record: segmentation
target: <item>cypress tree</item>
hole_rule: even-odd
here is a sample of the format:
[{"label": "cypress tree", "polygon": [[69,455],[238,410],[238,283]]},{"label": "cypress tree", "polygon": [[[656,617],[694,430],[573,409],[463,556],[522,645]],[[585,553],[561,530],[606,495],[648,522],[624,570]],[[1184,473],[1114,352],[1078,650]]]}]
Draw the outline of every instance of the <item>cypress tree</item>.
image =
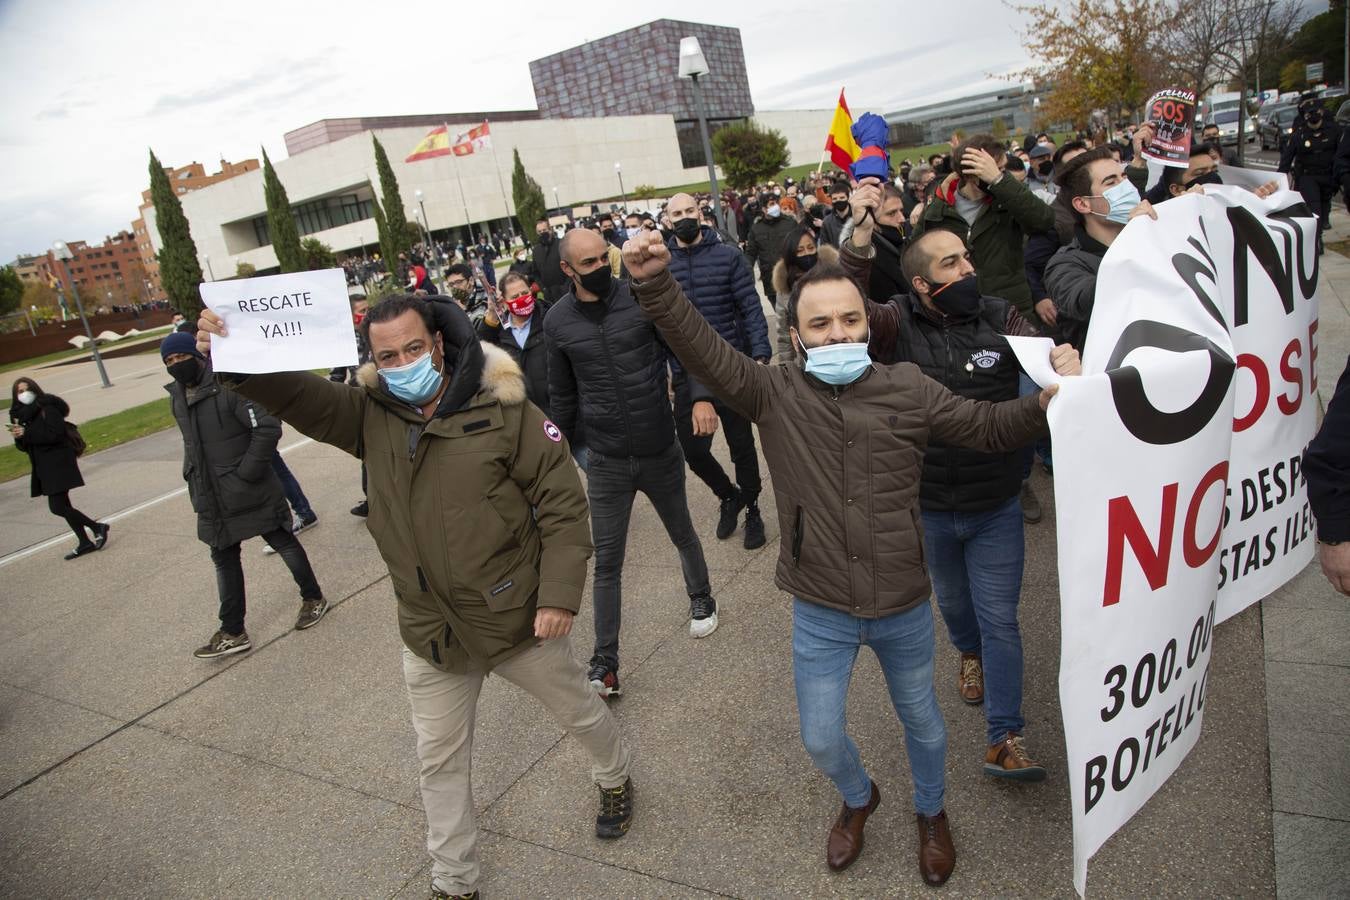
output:
[{"label": "cypress tree", "polygon": [[391,253],[386,251],[386,263],[391,272],[396,265],[398,252],[408,252],[412,248],[404,228],[388,226],[407,221],[406,210],[400,192],[398,183],[385,151],[377,136],[372,132],[372,137],[376,166],[381,184],[382,203]]},{"label": "cypress tree", "polygon": [[263,148],[263,175],[268,226],[273,248],[282,274],[306,270],[304,255],[301,249],[297,225],[291,212],[287,194]]},{"label": "cypress tree", "polygon": [[375,197],[371,200],[377,229],[378,240],[380,245],[381,261],[386,271],[392,274],[396,274],[397,249],[391,243],[386,218],[383,213],[379,197]]},{"label": "cypress tree", "polygon": [[203,278],[195,245],[178,197],[174,192],[163,166],[151,150],[149,166],[151,195],[161,247],[157,255],[161,284],[173,307],[189,319],[195,319],[202,307],[199,290]]},{"label": "cypress tree", "polygon": [[512,180],[513,201],[516,209],[516,217],[520,226],[520,234],[528,236],[532,234],[536,223],[546,215],[547,204],[541,187],[524,169],[518,150],[513,148],[514,158]]}]

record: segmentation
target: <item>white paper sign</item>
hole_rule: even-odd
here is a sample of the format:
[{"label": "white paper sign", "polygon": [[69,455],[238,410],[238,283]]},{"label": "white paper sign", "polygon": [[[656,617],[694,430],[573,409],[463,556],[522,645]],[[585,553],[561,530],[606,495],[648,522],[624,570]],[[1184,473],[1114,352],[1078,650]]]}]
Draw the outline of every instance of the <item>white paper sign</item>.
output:
[{"label": "white paper sign", "polygon": [[1102,260],[1081,377],[1065,379],[1048,415],[1054,441],[1062,632],[1060,687],[1072,799],[1075,888],[1085,891],[1088,859],[1175,771],[1200,736],[1216,624],[1299,573],[1312,557],[1312,527],[1298,461],[1314,430],[1312,403],[1317,311],[1316,222],[1299,195],[1285,190],[1263,200],[1241,187],[1216,186],[1157,206],[1158,219],[1132,219]]},{"label": "white paper sign", "polygon": [[1055,345],[1053,339],[1044,337],[1034,337],[1007,335],[1005,337],[1023,370],[1039,387],[1046,388],[1061,382],[1063,376],[1056,372],[1050,360],[1050,354]]},{"label": "white paper sign", "polygon": [[204,304],[223,319],[228,335],[224,338],[212,335],[211,352],[213,367],[218,372],[251,374],[295,371],[357,365],[358,355],[345,277],[341,268],[204,283],[199,287]]}]

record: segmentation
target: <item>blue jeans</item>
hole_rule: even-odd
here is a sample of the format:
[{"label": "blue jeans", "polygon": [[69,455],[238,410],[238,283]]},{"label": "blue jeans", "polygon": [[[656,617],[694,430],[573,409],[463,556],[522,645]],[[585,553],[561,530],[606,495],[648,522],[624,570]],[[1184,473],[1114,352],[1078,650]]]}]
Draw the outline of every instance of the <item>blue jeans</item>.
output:
[{"label": "blue jeans", "polygon": [[1024,564],[1023,518],[1018,498],[1014,498],[994,509],[975,513],[922,512],[927,563],[939,607],[954,646],[961,652],[981,655],[985,686],[984,698],[988,743],[1002,742],[1009,730],[1021,733],[1025,724],[1021,714],[1023,663],[1022,645],[1017,615]]},{"label": "blue jeans", "polygon": [[279,479],[285,496],[296,516],[304,520],[313,519],[315,515],[296,478],[291,472],[278,452],[272,456],[272,467]]},{"label": "blue jeans", "polygon": [[[1053,470],[1052,447],[1049,434],[1037,439],[1022,450],[1023,457],[1022,480],[1027,480],[1030,476],[1036,455],[1039,454],[1044,465]],[[1019,372],[1019,397],[1023,397],[1040,392],[1041,388],[1024,372]]]},{"label": "blue jeans", "polygon": [[943,810],[946,744],[946,731],[934,688],[934,630],[930,604],[925,602],[905,612],[877,619],[863,619],[794,597],[793,651],[794,675],[802,741],[814,764],[830,778],[850,808],[866,807],[871,795],[871,780],[864,769],[857,746],[846,733],[846,705],[849,683],[860,646],[870,646],[881,664],[891,700],[902,723],[914,786],[915,811],[931,816]]}]

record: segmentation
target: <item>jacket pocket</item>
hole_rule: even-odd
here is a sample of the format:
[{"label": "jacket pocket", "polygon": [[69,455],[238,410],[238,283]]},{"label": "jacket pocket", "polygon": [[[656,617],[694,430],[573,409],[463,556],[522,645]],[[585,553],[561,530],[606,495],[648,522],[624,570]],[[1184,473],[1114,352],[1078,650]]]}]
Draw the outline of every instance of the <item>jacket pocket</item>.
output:
[{"label": "jacket pocket", "polygon": [[798,505],[796,508],[795,515],[792,538],[792,558],[794,565],[799,563],[804,535],[805,526],[804,511],[802,506]]},{"label": "jacket pocket", "polygon": [[527,563],[517,567],[508,575],[482,591],[482,595],[487,606],[493,613],[500,613],[518,609],[535,596],[539,583],[539,575],[537,565]]}]

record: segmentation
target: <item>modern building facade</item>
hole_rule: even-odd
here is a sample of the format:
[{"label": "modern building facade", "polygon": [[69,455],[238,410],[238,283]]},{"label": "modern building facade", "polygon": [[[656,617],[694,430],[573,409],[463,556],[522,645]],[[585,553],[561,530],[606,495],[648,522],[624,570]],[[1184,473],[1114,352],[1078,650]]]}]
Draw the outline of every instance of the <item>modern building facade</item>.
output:
[{"label": "modern building facade", "polygon": [[693,86],[690,81],[677,78],[680,39],[697,36],[711,73],[700,78],[710,131],[724,124],[751,117],[754,113],[739,28],[661,19],[529,62],[540,117],[547,119],[668,114],[674,118],[682,163],[690,168],[706,164],[699,136]]},{"label": "modern building facade", "polygon": [[355,117],[324,119],[285,133],[284,138],[288,155],[294,156],[302,152],[358,134],[372,131],[408,127],[419,127],[429,130],[444,124],[460,127],[463,132],[485,120],[496,122],[537,120],[541,114],[536,110],[462,112],[422,115]]},{"label": "modern building facade", "polygon": [[1036,116],[1044,92],[1019,84],[1002,89],[888,113],[884,115],[889,125],[890,141],[893,145],[931,144],[947,141],[957,130],[966,135],[1002,131],[1009,135],[1020,135],[1036,129]]},{"label": "modern building facade", "polygon": [[[251,171],[258,171],[261,165],[257,159],[248,159],[235,163],[220,159],[220,171],[208,175],[204,166],[196,161],[181,167],[165,167],[165,171],[177,195],[182,196],[190,192]],[[147,209],[153,210],[151,191],[147,189],[142,192],[142,203],[139,209],[140,216],[132,223],[132,231],[135,236],[145,278],[148,283],[149,299],[158,300],[166,299],[160,283],[159,265],[156,254],[157,242],[151,240],[145,221]]]},{"label": "modern building facade", "polygon": [[102,245],[90,245],[84,241],[71,241],[66,243],[73,257],[62,266],[51,250],[42,258],[41,266],[49,275],[49,282],[68,297],[73,282],[79,288],[82,298],[92,307],[105,304],[109,306],[145,302],[153,299],[150,294],[136,237],[132,232],[125,231],[106,237]]}]

